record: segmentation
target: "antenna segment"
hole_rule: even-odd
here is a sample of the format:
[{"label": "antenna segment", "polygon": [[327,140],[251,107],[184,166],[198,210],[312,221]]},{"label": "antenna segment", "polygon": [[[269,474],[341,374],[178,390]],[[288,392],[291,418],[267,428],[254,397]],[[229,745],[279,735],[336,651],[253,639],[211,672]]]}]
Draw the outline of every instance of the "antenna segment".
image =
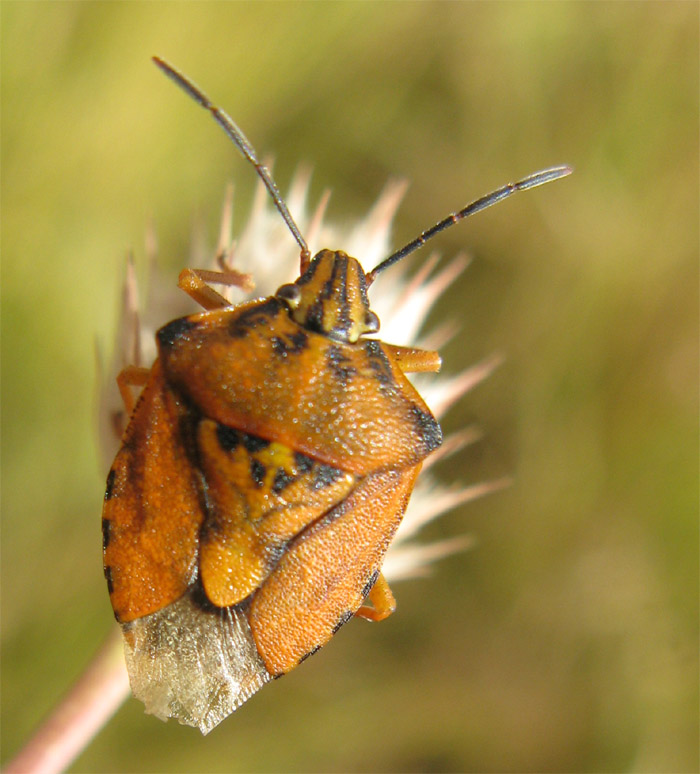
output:
[{"label": "antenna segment", "polygon": [[571,174],[572,168],[568,166],[557,166],[534,173],[517,182],[508,184],[476,200],[457,212],[450,215],[429,229],[423,232],[415,239],[382,261],[371,271],[366,275],[367,285],[371,284],[379,273],[388,268],[419,248],[436,235],[467,217],[477,212],[487,208],[519,191],[527,190]]},{"label": "antenna segment", "polygon": [[267,168],[260,163],[254,149],[242,131],[225,111],[213,104],[209,98],[189,79],[168,63],[158,57],[154,56],[153,61],[161,70],[203,108],[207,109],[233,142],[244,157],[251,163],[270,194],[274,203],[301,249],[301,261],[302,267],[308,264],[310,257],[310,252],[306,242],[291,215],[278,189]]}]

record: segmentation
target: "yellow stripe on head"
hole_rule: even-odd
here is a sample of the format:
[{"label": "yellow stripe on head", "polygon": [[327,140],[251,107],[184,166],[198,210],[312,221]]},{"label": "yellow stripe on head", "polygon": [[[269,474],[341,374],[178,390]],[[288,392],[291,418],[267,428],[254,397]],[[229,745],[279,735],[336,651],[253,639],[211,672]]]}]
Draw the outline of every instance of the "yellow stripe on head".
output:
[{"label": "yellow stripe on head", "polygon": [[282,286],[276,294],[290,306],[292,318],[302,326],[341,341],[353,343],[363,334],[376,332],[379,328],[379,320],[369,307],[365,274],[359,262],[341,251],[321,250],[313,259],[305,273],[293,284]]}]

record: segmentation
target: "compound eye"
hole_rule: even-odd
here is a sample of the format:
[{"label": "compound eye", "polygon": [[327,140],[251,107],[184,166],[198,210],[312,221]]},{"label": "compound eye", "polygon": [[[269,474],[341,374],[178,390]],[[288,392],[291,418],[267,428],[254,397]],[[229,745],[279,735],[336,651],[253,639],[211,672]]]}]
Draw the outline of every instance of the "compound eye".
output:
[{"label": "compound eye", "polygon": [[279,298],[285,301],[292,310],[298,307],[301,300],[301,290],[296,284],[285,284],[278,289],[276,295]]},{"label": "compound eye", "polygon": [[364,333],[375,333],[379,331],[380,327],[380,322],[378,316],[374,312],[370,311],[366,314],[365,322],[365,326]]}]

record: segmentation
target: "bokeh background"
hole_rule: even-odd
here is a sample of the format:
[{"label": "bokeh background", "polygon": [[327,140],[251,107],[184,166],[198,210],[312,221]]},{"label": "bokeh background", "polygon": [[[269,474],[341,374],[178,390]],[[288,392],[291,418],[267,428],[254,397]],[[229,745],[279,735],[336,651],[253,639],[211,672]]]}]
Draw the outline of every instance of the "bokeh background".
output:
[{"label": "bokeh background", "polygon": [[2,756],[6,761],[79,674],[113,624],[101,568],[99,521],[105,469],[97,451],[95,347],[113,341],[125,255],[130,247],[143,264],[146,225],[156,226],[163,269],[173,286],[186,260],[196,214],[214,234],[225,183],[236,181],[236,228],[244,222],[256,180],[217,128],[149,63],[155,52],[179,65],[230,111],[262,153],[274,152],[276,177],[284,190],[301,160],[314,166],[311,202],[332,187],[329,218],[344,223],[365,215],[388,179],[402,175],[412,182],[394,227],[397,246],[469,200],[513,178],[558,162],[575,166],[574,177],[516,198],[444,234],[435,245],[446,258],[466,249],[474,263],[446,293],[430,324],[458,319],[462,332],[442,352],[450,373],[497,351],[506,364],[446,417],[448,431],[478,422],[485,439],[439,467],[441,481],[472,483],[511,474],[512,488],[455,511],[427,531],[426,539],[470,533],[479,543],[473,551],[442,561],[430,578],[398,584],[399,612],[380,626],[354,622],[304,666],[264,690],[209,736],[145,716],[139,703],[129,700],[72,767],[74,772],[413,771],[698,771],[698,3],[154,3],[2,2]]}]

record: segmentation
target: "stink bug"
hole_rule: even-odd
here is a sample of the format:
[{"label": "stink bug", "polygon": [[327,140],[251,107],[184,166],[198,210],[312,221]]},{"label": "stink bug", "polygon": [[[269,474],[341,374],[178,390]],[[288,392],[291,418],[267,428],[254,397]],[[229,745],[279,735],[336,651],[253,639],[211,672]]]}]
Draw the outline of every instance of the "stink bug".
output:
[{"label": "stink bug", "polygon": [[[122,628],[132,690],[150,712],[162,718],[173,717],[206,733],[271,679],[286,673],[327,642],[350,617],[380,620],[394,612],[394,598],[381,570],[386,550],[401,520],[423,460],[442,443],[440,426],[405,374],[440,369],[438,352],[394,346],[366,336],[379,330],[379,320],[369,306],[367,290],[377,275],[456,222],[514,193],[570,174],[568,166],[548,169],[491,193],[444,219],[366,273],[356,259],[339,250],[322,250],[312,257],[272,178],[239,128],[189,80],[159,58],[154,63],[212,115],[256,170],[301,250],[300,275],[294,283],[282,285],[273,297],[232,306],[207,283],[244,284],[242,275],[182,271],[179,285],[207,311],[171,321],[156,333],[158,357],[150,369],[126,368],[117,378],[130,420],[108,477],[103,513],[104,568],[114,613]],[[129,387],[144,387],[134,407]]]}]

